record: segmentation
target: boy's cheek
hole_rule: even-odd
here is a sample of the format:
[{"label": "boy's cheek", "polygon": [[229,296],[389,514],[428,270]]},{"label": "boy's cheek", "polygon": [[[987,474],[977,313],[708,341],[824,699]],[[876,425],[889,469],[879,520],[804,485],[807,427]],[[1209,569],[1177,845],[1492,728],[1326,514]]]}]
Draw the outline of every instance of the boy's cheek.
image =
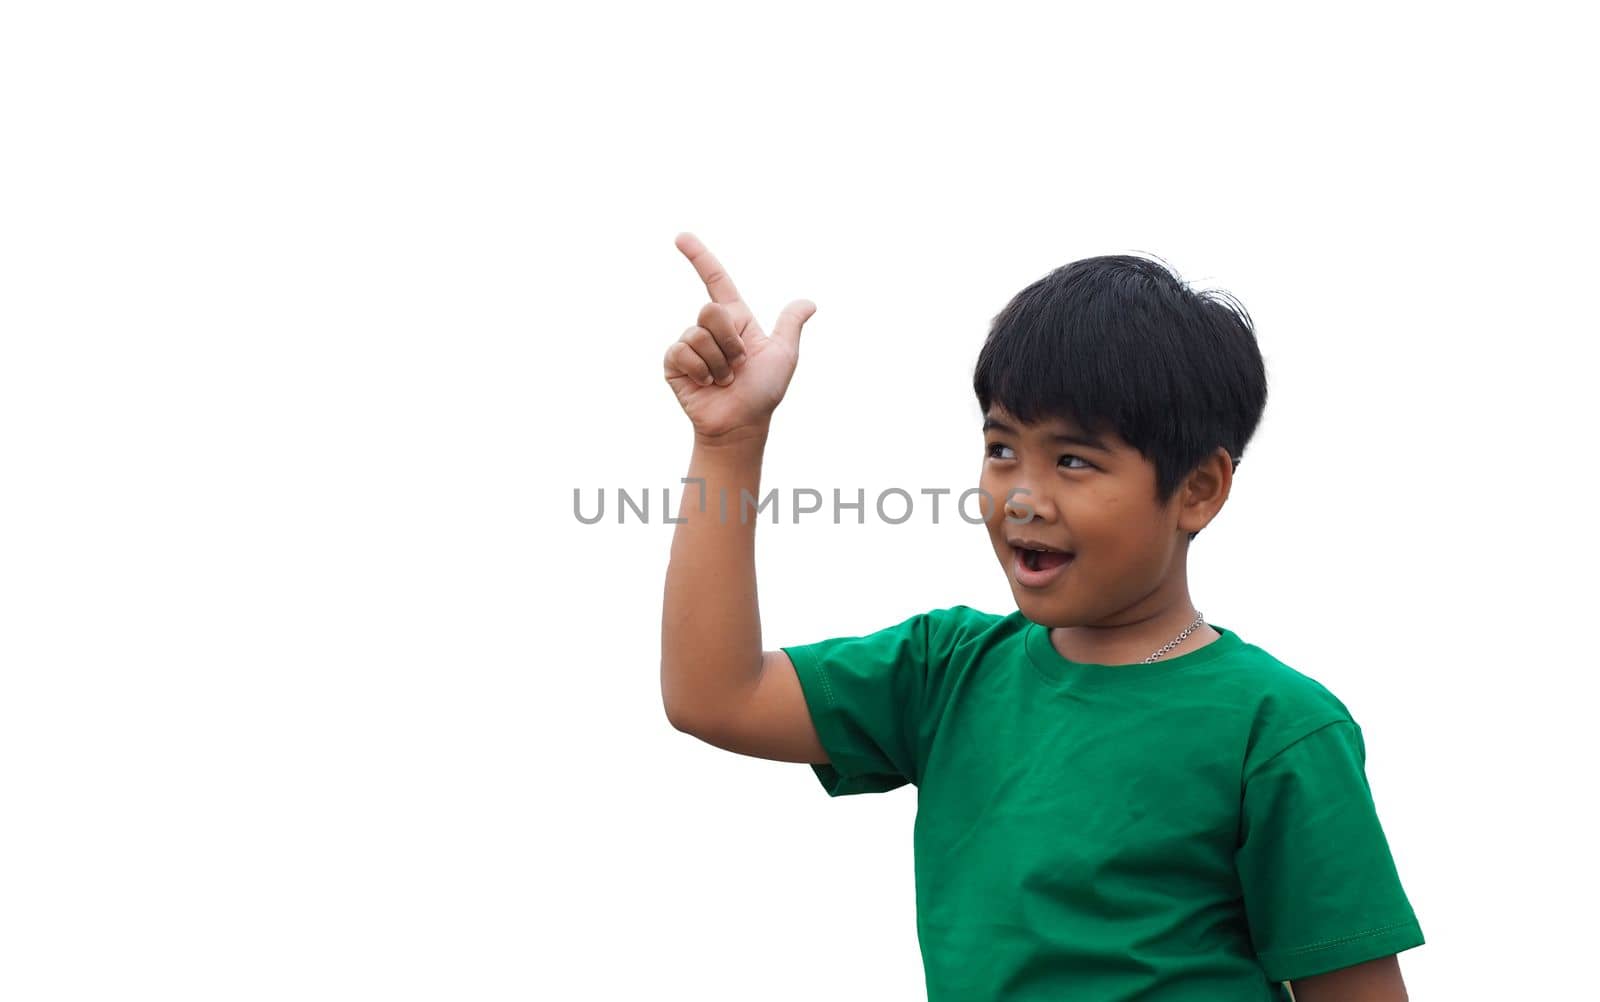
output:
[{"label": "boy's cheek", "polygon": [[977,500],[984,515],[985,522],[993,528],[1003,527],[1004,523],[1006,498],[1011,487],[1000,478],[986,474],[980,478],[978,486],[985,493]]}]

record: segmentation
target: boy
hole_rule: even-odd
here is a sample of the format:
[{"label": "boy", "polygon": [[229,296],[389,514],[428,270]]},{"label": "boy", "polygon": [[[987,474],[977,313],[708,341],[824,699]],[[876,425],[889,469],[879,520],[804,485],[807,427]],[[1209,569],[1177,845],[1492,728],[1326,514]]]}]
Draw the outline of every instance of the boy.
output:
[{"label": "boy", "polygon": [[1402,1000],[1407,997],[1395,954],[1424,943],[1374,809],[1360,727],[1331,692],[1195,610],[1186,587],[1187,546],[1224,506],[1236,465],[1266,406],[1266,373],[1248,314],[1226,294],[1197,294],[1155,261],[1122,256],[1085,259],[1057,269],[1020,292],[995,319],[973,375],[983,419],[986,528],[1019,608],[1007,616],[959,606],[932,610],[871,634],[762,651],[753,556],[754,519],[739,519],[741,489],[755,498],[769,421],[795,369],[800,330],[816,306],[795,300],[766,336],[713,254],[687,232],[676,239],[712,298],[664,358],[665,377],[695,428],[689,478],[703,478],[705,500],[726,492],[728,516],[686,487],[666,577],[660,684],[672,725],[728,751],[811,765],[830,797],[918,786],[914,840],[918,930],[929,1002],[1052,1000]]}]

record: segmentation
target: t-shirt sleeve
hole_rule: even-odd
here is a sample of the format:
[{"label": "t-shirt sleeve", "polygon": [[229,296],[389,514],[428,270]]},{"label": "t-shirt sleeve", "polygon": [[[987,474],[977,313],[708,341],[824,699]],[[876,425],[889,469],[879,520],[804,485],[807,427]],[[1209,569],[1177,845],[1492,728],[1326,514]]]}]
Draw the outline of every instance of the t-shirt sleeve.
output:
[{"label": "t-shirt sleeve", "polygon": [[1243,798],[1242,833],[1236,859],[1252,941],[1269,980],[1292,981],[1384,957],[1424,944],[1422,931],[1399,879],[1393,858],[1378,818],[1365,771],[1365,747],[1360,728],[1353,720],[1341,720],[1318,727],[1255,768],[1246,779]]},{"label": "t-shirt sleeve", "polygon": [[946,609],[919,614],[868,635],[833,638],[807,644],[781,647],[791,658],[818,736],[831,762],[811,765],[829,796],[885,792],[919,780],[921,751],[919,728],[932,663],[941,656],[939,626]]}]

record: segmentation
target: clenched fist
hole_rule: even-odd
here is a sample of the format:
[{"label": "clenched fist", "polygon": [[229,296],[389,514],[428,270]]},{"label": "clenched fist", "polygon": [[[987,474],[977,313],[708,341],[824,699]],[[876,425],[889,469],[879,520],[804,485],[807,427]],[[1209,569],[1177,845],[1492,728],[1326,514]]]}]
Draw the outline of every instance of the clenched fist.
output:
[{"label": "clenched fist", "polygon": [[707,442],[735,441],[751,433],[763,433],[771,415],[785,393],[795,369],[801,328],[817,309],[814,303],[803,299],[790,302],[779,315],[770,337],[764,333],[716,257],[692,233],[679,233],[674,244],[692,263],[712,299],[700,311],[696,321],[664,354],[664,375],[700,439]]}]

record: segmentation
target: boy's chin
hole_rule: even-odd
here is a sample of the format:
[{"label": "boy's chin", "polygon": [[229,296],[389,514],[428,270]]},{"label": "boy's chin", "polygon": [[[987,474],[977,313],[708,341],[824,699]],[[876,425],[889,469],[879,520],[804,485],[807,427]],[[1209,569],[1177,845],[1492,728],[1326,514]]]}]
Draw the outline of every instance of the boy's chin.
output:
[{"label": "boy's chin", "polygon": [[1063,602],[1059,599],[1043,596],[1039,592],[1021,587],[1012,581],[1013,593],[1019,609],[1028,620],[1046,627],[1068,627],[1080,625],[1081,619]]}]

